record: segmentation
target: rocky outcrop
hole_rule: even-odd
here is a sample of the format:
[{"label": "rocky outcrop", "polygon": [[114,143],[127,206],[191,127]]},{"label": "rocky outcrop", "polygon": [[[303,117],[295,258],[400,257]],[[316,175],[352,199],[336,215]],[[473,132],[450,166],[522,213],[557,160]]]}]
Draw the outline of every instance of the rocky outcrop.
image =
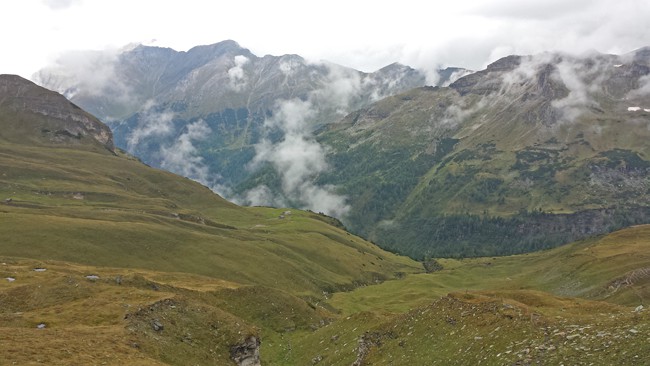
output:
[{"label": "rocky outcrop", "polygon": [[455,90],[461,95],[465,95],[469,93],[484,95],[497,91],[501,88],[502,81],[500,77],[494,77],[495,74],[499,75],[505,72],[513,71],[515,69],[521,64],[521,56],[509,56],[498,60],[491,64],[486,69],[471,74],[461,78],[451,84],[450,87]]},{"label": "rocky outcrop", "polygon": [[260,349],[261,341],[258,337],[254,336],[250,336],[243,342],[232,346],[230,350],[230,355],[232,360],[239,366],[261,366],[260,355]]},{"label": "rocky outcrop", "polygon": [[114,151],[113,137],[110,129],[96,118],[69,101],[64,97],[57,93],[38,86],[27,80],[15,75],[0,75],[0,107],[8,109],[18,113],[27,113],[39,115],[44,117],[45,123],[33,129],[31,137],[42,136],[51,142],[64,142],[73,139],[92,138],[109,150]]}]

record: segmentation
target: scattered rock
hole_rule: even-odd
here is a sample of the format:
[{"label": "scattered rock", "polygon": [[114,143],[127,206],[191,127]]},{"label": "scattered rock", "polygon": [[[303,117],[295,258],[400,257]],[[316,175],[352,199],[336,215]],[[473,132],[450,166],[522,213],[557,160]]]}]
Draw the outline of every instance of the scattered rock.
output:
[{"label": "scattered rock", "polygon": [[426,272],[429,273],[435,272],[439,271],[443,269],[443,267],[436,259],[430,258],[432,259],[428,259],[423,262],[423,266]]},{"label": "scattered rock", "polygon": [[359,366],[364,365],[365,358],[366,358],[372,347],[376,347],[381,346],[381,337],[379,333],[371,333],[367,332],[358,339],[357,356],[355,361],[351,366]]},{"label": "scattered rock", "polygon": [[115,281],[117,285],[121,285],[122,283],[122,277],[120,276],[116,276],[115,279]]},{"label": "scattered rock", "polygon": [[239,366],[261,366],[260,355],[260,346],[261,342],[260,339],[255,336],[250,336],[242,343],[231,346],[230,351],[230,355],[232,360]]},{"label": "scattered rock", "polygon": [[630,329],[629,332],[633,334],[637,334],[639,331],[633,328],[634,329]]},{"label": "scattered rock", "polygon": [[319,355],[315,357],[311,359],[311,361],[313,365],[317,364],[323,360],[323,356]]},{"label": "scattered rock", "polygon": [[644,306],[642,305],[640,305],[636,307],[634,311],[635,312],[642,312],[640,311],[644,310]]},{"label": "scattered rock", "polygon": [[44,272],[48,269],[39,267],[38,268],[34,268],[33,271],[38,272]]},{"label": "scattered rock", "polygon": [[11,198],[6,198],[4,201],[6,204],[10,203],[14,200]]},{"label": "scattered rock", "polygon": [[12,277],[7,277],[6,280],[10,282],[14,282],[16,279]]},{"label": "scattered rock", "polygon": [[85,278],[86,278],[93,281],[98,279],[101,278],[97,275],[86,275]]},{"label": "scattered rock", "polygon": [[44,329],[46,328],[46,324],[44,323],[40,323],[36,326],[38,330],[39,329]]},{"label": "scattered rock", "polygon": [[163,325],[159,320],[155,319],[152,323],[152,328],[153,330],[158,332],[164,330],[164,326]]},{"label": "scattered rock", "polygon": [[193,339],[190,333],[188,333],[184,335],[180,338],[181,342],[192,344],[193,343]]}]

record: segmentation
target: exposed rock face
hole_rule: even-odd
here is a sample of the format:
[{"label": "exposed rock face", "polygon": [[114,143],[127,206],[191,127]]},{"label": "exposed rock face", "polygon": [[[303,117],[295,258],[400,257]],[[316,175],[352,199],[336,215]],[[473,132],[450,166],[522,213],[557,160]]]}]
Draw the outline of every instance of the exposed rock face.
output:
[{"label": "exposed rock face", "polygon": [[45,117],[46,123],[41,126],[40,130],[33,130],[34,135],[41,134],[53,142],[61,142],[70,138],[79,139],[86,137],[92,138],[112,152],[114,148],[113,139],[110,129],[96,118],[69,101],[61,95],[41,87],[16,75],[0,75],[0,107],[20,113],[32,113]]},{"label": "exposed rock face", "polygon": [[[366,332],[358,339],[357,358],[353,363],[352,366],[360,366],[365,365],[365,360],[372,348],[381,346],[382,342],[382,337],[387,336],[381,334],[378,332]],[[392,335],[388,335],[389,337]]]},{"label": "exposed rock face", "polygon": [[[310,62],[297,55],[265,56],[259,57],[230,39],[214,44],[194,47],[186,52],[180,52],[167,48],[139,46],[108,59],[105,72],[111,75],[109,81],[98,86],[77,76],[78,70],[71,69],[66,65],[44,69],[34,75],[34,79],[41,85],[58,91],[103,120],[127,118],[140,111],[143,104],[150,100],[170,107],[182,118],[204,117],[212,113],[221,113],[228,110],[246,109],[249,115],[264,114],[273,109],[277,101],[297,98],[305,100],[314,90],[327,89],[330,84],[344,80],[341,86],[359,91],[357,100],[351,100],[350,108],[359,108],[359,103],[425,85],[425,75],[421,72],[400,64],[393,64],[369,74],[334,64]],[[328,106],[333,113],[341,105]],[[341,117],[336,112],[331,117]],[[122,98],[123,94],[128,94],[129,98]]]},{"label": "exposed rock face", "polygon": [[261,366],[260,355],[260,346],[261,342],[259,338],[255,336],[251,336],[243,342],[239,344],[232,346],[230,351],[231,357],[235,362],[238,366]]}]

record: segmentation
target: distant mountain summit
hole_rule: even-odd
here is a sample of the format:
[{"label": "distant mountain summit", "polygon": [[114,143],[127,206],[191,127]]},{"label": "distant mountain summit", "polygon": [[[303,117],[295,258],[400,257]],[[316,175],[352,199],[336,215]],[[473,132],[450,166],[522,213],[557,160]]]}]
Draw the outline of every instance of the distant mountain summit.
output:
[{"label": "distant mountain summit", "polygon": [[41,87],[16,75],[0,75],[0,120],[1,124],[0,137],[9,141],[16,142],[30,141],[41,144],[54,145],[70,144],[91,146],[99,144],[109,151],[114,151],[113,137],[110,129],[96,118],[67,100],[64,96]]},{"label": "distant mountain summit", "polygon": [[425,84],[425,77],[423,73],[406,66],[394,64],[370,74],[327,62],[311,63],[297,55],[267,56],[258,57],[231,39],[214,44],[194,47],[186,52],[179,52],[172,49],[140,45],[117,54],[103,54],[91,51],[77,55],[77,59],[84,59],[88,67],[95,67],[95,75],[88,75],[90,70],[72,70],[67,60],[62,60],[60,64],[42,70],[34,75],[34,80],[41,85],[57,90],[102,119],[109,121],[124,119],[140,111],[147,101],[154,100],[157,105],[171,107],[183,118],[207,115],[227,109],[245,108],[251,113],[265,113],[272,110],[277,100],[296,98],[306,99],[310,92],[325,88],[331,83],[346,80],[350,85],[339,85],[336,91],[338,100],[328,101],[340,104],[333,107],[345,107],[352,110],[366,102]]}]

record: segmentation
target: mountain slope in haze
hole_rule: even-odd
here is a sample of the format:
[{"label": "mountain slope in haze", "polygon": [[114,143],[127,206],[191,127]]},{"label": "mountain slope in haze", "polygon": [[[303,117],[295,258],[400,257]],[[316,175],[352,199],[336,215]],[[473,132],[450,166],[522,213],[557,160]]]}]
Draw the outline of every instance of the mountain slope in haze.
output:
[{"label": "mountain slope in haze", "polygon": [[[450,83],[469,71],[457,68],[439,70],[437,80],[428,80],[424,72],[394,63],[369,74],[327,62],[310,62],[297,55],[267,56],[258,57],[232,40],[215,44],[195,47],[184,53],[164,48],[139,46],[117,52],[80,52],[62,57],[55,66],[42,70],[32,77],[37,83],[60,92],[110,125],[114,132],[116,145],[137,156],[146,163],[199,181],[232,201],[249,205],[284,206],[299,207],[342,217],[347,208],[345,197],[336,193],[336,187],[315,187],[314,181],[320,172],[329,168],[324,158],[325,149],[311,137],[314,131],[338,120],[350,112],[385,97],[433,82],[443,85]],[[286,177],[283,191],[268,195],[264,186],[250,186],[249,179],[259,170],[274,170],[279,176],[292,171],[292,177]],[[327,200],[315,197],[329,196]]]},{"label": "mountain slope in haze", "polygon": [[[288,132],[269,125],[266,121],[288,110],[305,135],[322,125],[336,121],[349,112],[389,95],[425,85],[425,74],[401,64],[392,64],[370,74],[327,62],[310,62],[297,55],[270,56],[258,57],[232,40],[214,44],[195,47],[186,52],[142,45],[117,53],[87,52],[69,56],[57,65],[40,71],[34,75],[34,80],[42,86],[58,91],[111,126],[114,132],[116,145],[139,157],[147,164],[166,169],[202,182],[220,192],[227,193],[226,187],[234,187],[251,174],[244,167],[252,162],[256,154],[255,146],[267,138],[275,144]],[[179,160],[192,160],[192,169],[180,163]],[[448,81],[454,72],[447,72],[441,81]],[[184,155],[173,153],[182,150]],[[179,149],[182,143],[187,149]]]},{"label": "mountain slope in haze", "polygon": [[336,185],[349,197],[351,209],[347,222],[350,228],[386,247],[420,258],[426,255],[440,256],[509,254],[549,247],[634,224],[650,222],[650,151],[647,142],[650,137],[650,59],[646,48],[622,56],[593,54],[578,57],[560,54],[506,57],[473,74],[461,78],[447,87],[417,89],[387,98],[351,114],[318,135],[317,140],[331,148],[332,173],[321,174],[319,183]]},{"label": "mountain slope in haze", "polygon": [[[139,45],[114,55],[89,52],[76,57],[85,59],[92,66],[99,66],[97,73],[117,79],[94,82],[85,77],[86,69],[69,70],[65,59],[55,66],[41,70],[33,76],[37,83],[62,93],[101,119],[112,122],[126,119],[141,111],[141,106],[153,99],[157,105],[172,108],[181,119],[200,117],[230,109],[237,110],[244,108],[250,114],[266,114],[274,109],[276,101],[295,98],[304,99],[313,91],[323,89],[330,83],[340,83],[338,100],[323,100],[327,102],[340,102],[340,105],[331,105],[326,107],[336,108],[356,105],[417,86],[424,85],[425,77],[421,72],[399,64],[393,64],[369,74],[327,62],[312,63],[297,55],[270,56],[258,57],[232,40],[214,44],[195,47],[186,52],[179,52],[171,49]],[[129,104],[123,98],[111,97],[110,91],[128,92]]]}]

